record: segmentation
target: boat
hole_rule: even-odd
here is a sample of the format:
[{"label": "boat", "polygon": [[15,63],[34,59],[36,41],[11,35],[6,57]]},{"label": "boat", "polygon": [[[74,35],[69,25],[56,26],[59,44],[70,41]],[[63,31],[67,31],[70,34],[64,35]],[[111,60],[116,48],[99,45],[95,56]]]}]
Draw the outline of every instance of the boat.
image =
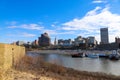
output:
[{"label": "boat", "polygon": [[119,60],[120,58],[120,52],[119,54],[118,50],[113,50],[111,54],[109,55],[109,59],[112,60]]},{"label": "boat", "polygon": [[73,57],[82,57],[80,58],[85,57],[85,54],[84,53],[77,53],[70,55]]},{"label": "boat", "polygon": [[94,58],[99,58],[99,55],[95,53],[89,53],[85,55],[87,56],[85,57]]},{"label": "boat", "polygon": [[102,58],[108,58],[108,55],[104,53],[98,53],[99,57]]}]

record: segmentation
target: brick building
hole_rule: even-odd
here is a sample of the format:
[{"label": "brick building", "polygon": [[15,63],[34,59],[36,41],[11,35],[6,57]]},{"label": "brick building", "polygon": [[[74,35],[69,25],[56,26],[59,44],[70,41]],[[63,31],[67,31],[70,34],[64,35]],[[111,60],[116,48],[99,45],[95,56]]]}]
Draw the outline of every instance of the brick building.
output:
[{"label": "brick building", "polygon": [[39,46],[50,46],[51,42],[51,40],[48,34],[49,33],[45,33],[40,35],[42,36],[38,38],[38,42]]}]

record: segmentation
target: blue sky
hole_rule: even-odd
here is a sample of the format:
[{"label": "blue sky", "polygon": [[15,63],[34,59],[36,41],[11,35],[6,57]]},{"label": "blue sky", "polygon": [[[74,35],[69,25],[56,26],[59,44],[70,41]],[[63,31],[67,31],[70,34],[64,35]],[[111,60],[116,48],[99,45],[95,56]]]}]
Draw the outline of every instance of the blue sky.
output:
[{"label": "blue sky", "polygon": [[18,41],[18,40],[27,42],[28,41],[33,41],[39,37],[42,33],[47,32],[50,36],[53,43],[54,38],[57,37],[57,39],[69,39],[69,38],[73,39],[80,35],[84,37],[93,36],[95,36],[96,40],[99,41],[100,41],[100,28],[108,27],[109,31],[109,40],[110,42],[114,42],[116,36],[120,36],[120,9],[119,11],[120,5],[120,0],[0,0],[0,42],[3,43],[9,43],[13,42]]}]

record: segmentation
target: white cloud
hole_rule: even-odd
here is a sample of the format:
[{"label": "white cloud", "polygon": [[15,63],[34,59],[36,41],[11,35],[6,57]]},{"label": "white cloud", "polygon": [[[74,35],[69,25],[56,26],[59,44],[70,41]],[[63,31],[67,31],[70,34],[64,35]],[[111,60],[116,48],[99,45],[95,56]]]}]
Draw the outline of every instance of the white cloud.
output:
[{"label": "white cloud", "polygon": [[42,33],[46,32],[51,35],[57,34],[58,33],[54,30],[46,30],[48,29],[42,31],[44,32]]},{"label": "white cloud", "polygon": [[57,34],[63,34],[61,35],[68,34],[73,34],[71,35],[75,34],[75,31],[69,31],[65,32],[60,32]]},{"label": "white cloud", "polygon": [[40,30],[44,28],[37,24],[24,24],[19,26],[21,28],[34,30]]},{"label": "white cloud", "polygon": [[26,33],[22,33],[22,36],[25,37],[33,37],[37,35],[34,34]]},{"label": "white cloud", "polygon": [[93,10],[89,11],[86,15],[87,16],[92,16],[93,14],[93,16],[97,14],[98,11],[102,9],[101,7],[97,7]]},{"label": "white cloud", "polygon": [[[74,19],[71,21],[64,23],[62,29],[67,30],[85,30],[91,34],[91,35],[97,33],[99,33],[100,29],[100,28],[107,27],[108,27],[110,36],[113,35],[115,36],[113,37],[110,37],[111,42],[112,41],[114,41],[114,37],[120,35],[119,34],[120,30],[120,15],[116,14],[112,14],[114,13],[110,12],[109,7],[107,7],[103,9],[100,7],[96,7],[95,9],[88,12],[83,18],[79,19]],[[99,35],[100,37],[100,34]]]},{"label": "white cloud", "polygon": [[8,34],[8,36],[13,37],[35,37],[37,35],[33,34],[24,32],[23,33],[19,33],[13,34],[12,33]]},{"label": "white cloud", "polygon": [[51,35],[55,35],[68,34],[74,34],[76,32],[72,31],[66,31],[68,32],[64,31],[66,32],[62,31],[62,32],[54,30],[44,30],[43,33],[46,32]]},{"label": "white cloud", "polygon": [[8,22],[7,20],[6,24],[10,25],[14,25],[18,23],[17,21],[12,21]]},{"label": "white cloud", "polygon": [[104,0],[95,0],[91,3],[106,3],[108,1]]},{"label": "white cloud", "polygon": [[55,27],[55,25],[53,24],[50,26]]},{"label": "white cloud", "polygon": [[8,26],[8,28],[17,28],[17,26]]},{"label": "white cloud", "polygon": [[16,26],[17,25],[8,26],[8,28],[20,28],[33,30],[42,30],[44,27],[37,24],[23,24]]}]

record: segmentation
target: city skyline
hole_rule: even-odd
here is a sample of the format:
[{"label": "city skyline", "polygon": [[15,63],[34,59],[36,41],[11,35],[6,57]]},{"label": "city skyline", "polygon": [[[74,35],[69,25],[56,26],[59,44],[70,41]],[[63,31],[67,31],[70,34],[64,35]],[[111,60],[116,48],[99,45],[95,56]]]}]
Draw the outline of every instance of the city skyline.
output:
[{"label": "city skyline", "polygon": [[14,0],[1,0],[0,3],[0,11],[1,9],[0,18],[0,42],[5,43],[9,43],[14,42],[19,40],[22,41],[33,41],[39,37],[42,33],[46,32],[50,35],[52,43],[54,43],[55,36],[58,39],[69,39],[69,38],[73,40],[78,36],[88,37],[90,36],[94,36],[99,43],[100,41],[100,28],[108,28],[109,36],[109,42],[115,42],[115,37],[120,35],[120,11],[118,10],[120,6],[120,0],[74,0],[76,1],[70,0],[51,0],[53,1],[47,0],[30,0],[29,2],[26,0],[22,0],[18,1]]}]

